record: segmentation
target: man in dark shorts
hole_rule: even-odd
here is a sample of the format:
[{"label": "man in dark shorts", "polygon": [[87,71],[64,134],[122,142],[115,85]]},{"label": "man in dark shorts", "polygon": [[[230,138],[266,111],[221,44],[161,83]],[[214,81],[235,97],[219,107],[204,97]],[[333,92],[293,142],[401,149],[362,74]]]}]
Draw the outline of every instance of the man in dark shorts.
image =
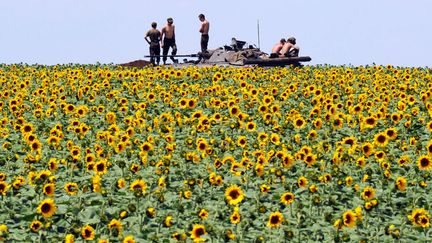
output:
[{"label": "man in dark shorts", "polygon": [[208,45],[209,39],[209,34],[208,36],[209,30],[209,23],[206,19],[204,14],[201,14],[197,17],[199,17],[199,19],[202,23],[200,28],[199,31],[201,34],[201,52],[203,53],[207,52]]},{"label": "man in dark shorts", "polygon": [[159,43],[161,38],[161,34],[159,30],[156,29],[158,23],[154,22],[151,25],[152,29],[149,30],[146,34],[145,39],[150,46],[149,45],[149,50],[151,57],[150,56],[150,61],[154,66],[155,64],[155,58],[158,66],[160,62],[160,45]]},{"label": "man in dark shorts", "polygon": [[178,63],[178,60],[172,57],[176,55],[177,51],[177,47],[175,41],[175,27],[173,23],[173,19],[168,17],[167,21],[167,25],[163,27],[161,32],[162,36],[161,42],[163,50],[163,63],[166,64],[167,56],[169,49],[172,48],[172,51],[170,59],[174,62],[172,63]]}]

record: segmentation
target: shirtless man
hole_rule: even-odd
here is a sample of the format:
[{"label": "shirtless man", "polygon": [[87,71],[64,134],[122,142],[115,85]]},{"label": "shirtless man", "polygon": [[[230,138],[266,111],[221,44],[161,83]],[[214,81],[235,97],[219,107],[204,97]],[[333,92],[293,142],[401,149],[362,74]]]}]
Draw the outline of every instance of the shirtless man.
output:
[{"label": "shirtless man", "polygon": [[167,25],[162,28],[161,33],[161,46],[163,49],[163,63],[166,64],[167,56],[170,46],[172,49],[172,51],[170,59],[174,62],[172,63],[178,63],[178,60],[172,57],[176,55],[177,51],[177,47],[175,41],[175,27],[173,23],[173,19],[168,17],[167,21]]},{"label": "shirtless man", "polygon": [[209,39],[209,34],[208,36],[209,30],[209,22],[205,19],[205,15],[203,14],[198,15],[199,19],[202,23],[200,28],[199,31],[201,34],[201,52],[203,53],[207,51]]},{"label": "shirtless man", "polygon": [[298,57],[299,52],[300,48],[296,45],[296,40],[294,37],[290,37],[284,45],[281,51],[281,53],[283,56],[284,57]]},{"label": "shirtless man", "polygon": [[158,23],[154,22],[151,24],[152,28],[146,34],[145,39],[149,45],[150,45],[149,50],[151,57],[150,56],[150,61],[154,66],[155,64],[155,58],[158,66],[160,62],[160,45],[159,43],[161,39],[161,33],[160,31],[156,29]]},{"label": "shirtless man", "polygon": [[283,37],[278,43],[273,46],[270,56],[270,58],[277,58],[281,55],[282,55],[280,51],[281,51],[283,47],[286,42],[286,41]]}]

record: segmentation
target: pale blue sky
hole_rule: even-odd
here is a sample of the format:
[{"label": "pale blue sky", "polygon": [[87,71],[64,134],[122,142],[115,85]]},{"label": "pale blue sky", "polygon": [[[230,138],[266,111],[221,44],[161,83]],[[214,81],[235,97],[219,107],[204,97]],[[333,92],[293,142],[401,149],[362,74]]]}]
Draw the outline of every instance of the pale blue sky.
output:
[{"label": "pale blue sky", "polygon": [[152,21],[157,21],[159,29],[166,23],[166,17],[173,17],[176,28],[176,36],[179,54],[197,53],[200,48],[200,39],[198,14],[203,12],[211,23],[209,49],[229,44],[232,36],[251,44],[258,44],[257,31],[257,19],[260,23],[260,46],[263,51],[269,52],[273,44],[283,37],[295,36],[301,49],[301,55],[312,56],[312,65],[319,64],[344,65],[391,64],[398,66],[431,66],[432,62],[431,0],[364,0],[360,1],[348,0],[276,0],[256,1],[164,0],[156,1],[132,0],[0,0],[0,21],[1,25],[0,46],[0,63],[36,63],[43,64],[72,63],[122,63],[144,58],[148,53],[148,46],[143,38]]}]

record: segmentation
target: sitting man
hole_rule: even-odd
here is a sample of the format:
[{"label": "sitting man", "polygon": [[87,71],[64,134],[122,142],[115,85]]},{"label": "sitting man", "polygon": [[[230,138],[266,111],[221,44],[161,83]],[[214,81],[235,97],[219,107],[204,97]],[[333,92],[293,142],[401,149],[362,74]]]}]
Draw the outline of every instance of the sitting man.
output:
[{"label": "sitting man", "polygon": [[281,51],[283,47],[286,42],[287,41],[283,38],[279,41],[281,42],[276,43],[273,47],[271,51],[270,58],[277,58],[283,54],[279,51]]},{"label": "sitting man", "polygon": [[296,45],[296,40],[294,37],[290,37],[284,45],[281,51],[282,57],[298,57],[300,48]]}]

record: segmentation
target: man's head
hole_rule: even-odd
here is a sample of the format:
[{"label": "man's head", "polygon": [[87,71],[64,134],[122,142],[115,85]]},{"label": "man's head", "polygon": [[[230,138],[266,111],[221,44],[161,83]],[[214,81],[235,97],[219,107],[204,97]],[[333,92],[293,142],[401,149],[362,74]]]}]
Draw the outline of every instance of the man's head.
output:
[{"label": "man's head", "polygon": [[167,22],[168,24],[172,24],[173,22],[173,18],[169,17],[168,19],[167,17]]},{"label": "man's head", "polygon": [[282,38],[280,41],[280,43],[285,44],[286,42],[285,38]]},{"label": "man's head", "polygon": [[205,20],[205,15],[203,14],[201,14],[198,16],[201,21]]},{"label": "man's head", "polygon": [[151,28],[156,28],[157,27],[157,23],[156,22],[152,22],[151,26],[153,27]]},{"label": "man's head", "polygon": [[292,37],[288,38],[287,42],[288,41],[290,43],[295,45],[296,43],[296,39],[297,38]]}]

